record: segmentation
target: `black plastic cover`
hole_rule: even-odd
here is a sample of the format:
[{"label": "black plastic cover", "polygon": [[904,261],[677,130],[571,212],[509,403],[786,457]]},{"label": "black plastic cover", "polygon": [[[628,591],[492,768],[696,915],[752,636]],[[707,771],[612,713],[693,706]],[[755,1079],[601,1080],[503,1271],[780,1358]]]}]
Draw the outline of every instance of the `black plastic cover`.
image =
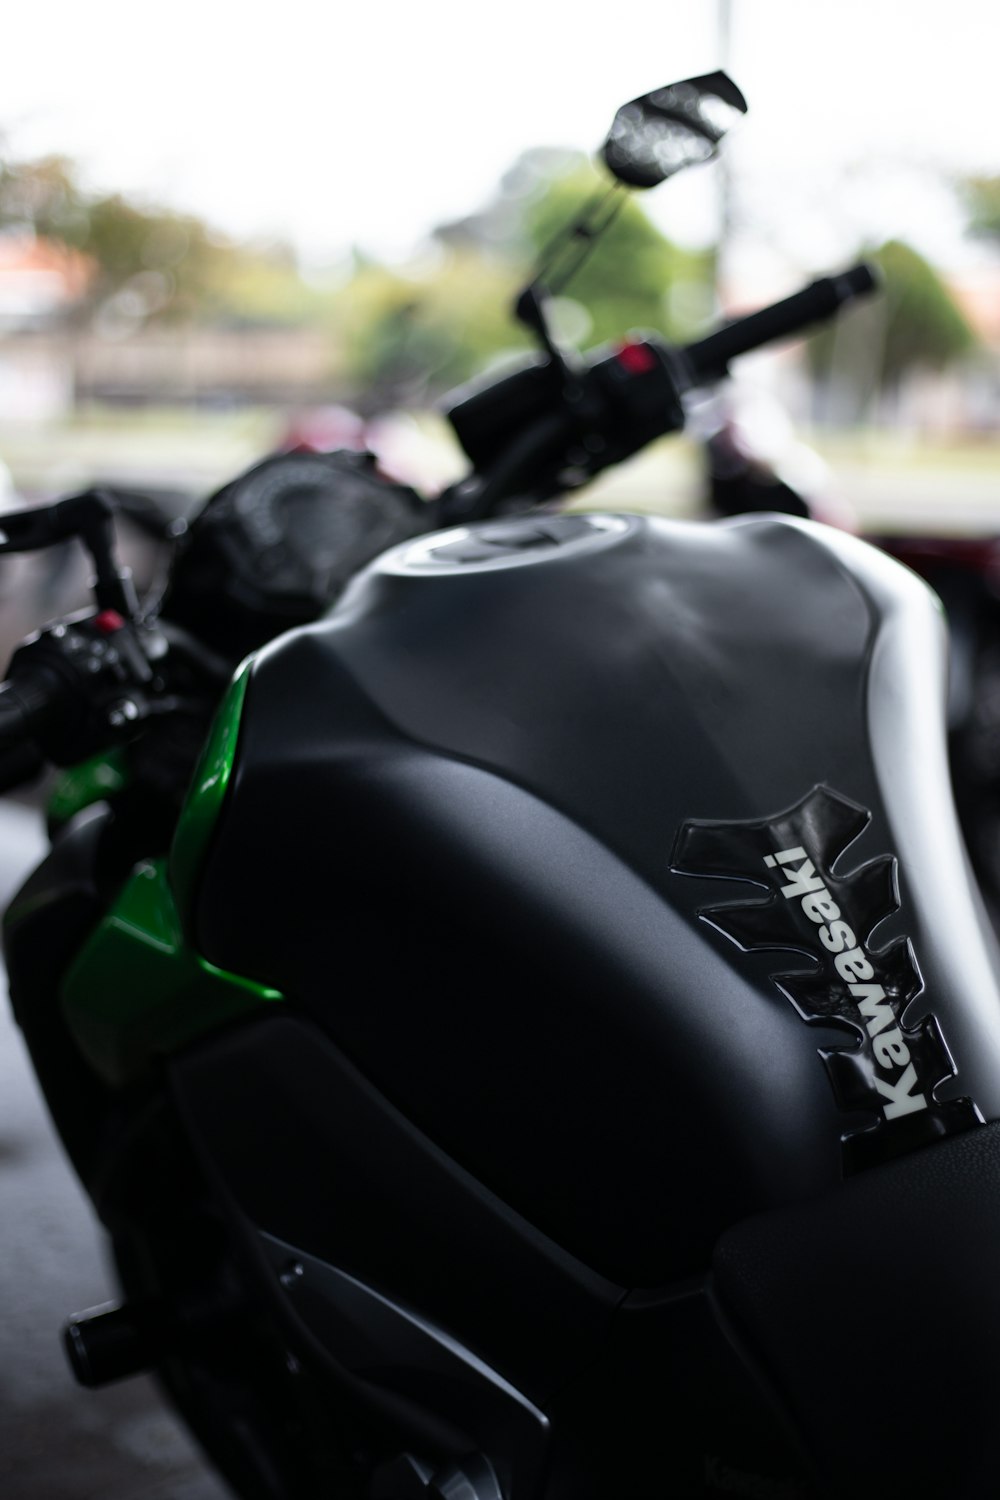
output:
[{"label": "black plastic cover", "polygon": [[193,631],[200,640],[237,660],[282,630],[317,618],[336,600],[351,576],[380,552],[421,529],[420,504],[415,492],[380,475],[372,454],[345,450],[328,453],[298,452],[275,454],[258,463],[209,498],[187,531],[173,566],[163,616]]},{"label": "black plastic cover", "polygon": [[974,1500],[996,1493],[1000,1461],[1000,1430],[995,1419],[1000,1392],[1000,1280],[996,1270],[1000,1240],[1000,1125],[992,1124],[860,1176],[831,1195],[744,1223],[723,1235],[715,1255],[716,1290],[741,1334],[756,1349],[763,1367],[782,1396],[831,1494],[846,1500]]},{"label": "black plastic cover", "polygon": [[750,1213],[805,1200],[842,1180],[846,1138],[881,1129],[892,1150],[912,1147],[870,1092],[852,1103],[833,1087],[823,1053],[862,1043],[866,1017],[803,1016],[779,978],[817,958],[783,929],[749,951],[710,915],[723,901],[741,903],[766,870],[680,874],[673,866],[680,830],[692,823],[768,823],[823,786],[863,813],[830,878],[889,859],[900,909],[876,903],[863,940],[873,954],[903,941],[919,976],[905,1025],[933,1027],[943,1066],[908,1097],[967,1100],[960,1126],[1000,1114],[998,1003],[993,965],[950,811],[941,730],[943,631],[932,597],[912,576],[853,540],[773,517],[711,527],[595,516],[589,531],[463,560],[451,550],[461,531],[398,548],[361,577],[326,623],[285,637],[260,653],[250,682],[234,783],[205,872],[197,912],[198,941],[211,961],[279,988],[318,1024],[380,1093],[454,1161],[573,1257],[619,1285],[658,1285],[705,1268],[718,1234]]}]

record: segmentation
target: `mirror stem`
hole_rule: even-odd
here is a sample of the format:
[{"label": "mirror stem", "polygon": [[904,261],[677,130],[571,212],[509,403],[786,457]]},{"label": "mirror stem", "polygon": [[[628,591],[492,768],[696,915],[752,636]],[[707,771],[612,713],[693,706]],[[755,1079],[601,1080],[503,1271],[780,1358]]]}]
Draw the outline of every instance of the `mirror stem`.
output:
[{"label": "mirror stem", "polygon": [[565,396],[572,397],[578,386],[578,381],[554,337],[546,316],[545,304],[549,294],[547,289],[537,277],[523,289],[516,300],[514,311],[519,321],[532,332],[547,355],[549,365],[557,376]]}]

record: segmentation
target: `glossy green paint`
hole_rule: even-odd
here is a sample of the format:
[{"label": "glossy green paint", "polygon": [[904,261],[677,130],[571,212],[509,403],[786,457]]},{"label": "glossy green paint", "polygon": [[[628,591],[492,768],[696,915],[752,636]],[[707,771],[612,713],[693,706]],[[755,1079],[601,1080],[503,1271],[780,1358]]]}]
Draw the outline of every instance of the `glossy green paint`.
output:
[{"label": "glossy green paint", "polygon": [[129,783],[130,776],[122,749],[115,749],[96,756],[61,773],[50,795],[47,810],[51,823],[62,826],[82,810],[119,792]]},{"label": "glossy green paint", "polygon": [[174,836],[169,857],[170,882],[186,925],[193,910],[196,884],[225,795],[234,762],[241,718],[252,660],[248,658],[239,669],[218,710],[194,775]]},{"label": "glossy green paint", "polygon": [[98,1074],[115,1087],[139,1078],[156,1060],[203,1034],[284,998],[278,991],[218,968],[199,955],[190,940],[197,884],[233,768],[250,666],[249,659],[240,669],[221,703],[192,780],[167,859],[144,862],[135,868],[110,910],[91,934],[66,975],[61,993],[64,1015],[78,1046]]},{"label": "glossy green paint", "polygon": [[201,957],[187,944],[163,859],[137,865],[110,911],[91,935],[67,974],[61,998],[68,1026],[88,1061],[108,1083],[118,1087],[141,1075],[154,1060],[206,1032],[283,998],[279,992],[219,969]]}]

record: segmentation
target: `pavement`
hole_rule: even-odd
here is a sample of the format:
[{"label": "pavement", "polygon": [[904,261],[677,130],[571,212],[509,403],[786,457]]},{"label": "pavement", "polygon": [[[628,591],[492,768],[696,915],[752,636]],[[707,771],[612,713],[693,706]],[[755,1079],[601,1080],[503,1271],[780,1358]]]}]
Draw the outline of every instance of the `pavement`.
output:
[{"label": "pavement", "polygon": [[[72,1378],[61,1348],[60,1330],[65,1317],[114,1297],[101,1231],[57,1141],[6,1000],[6,979],[0,970],[0,1495],[5,1500],[224,1500],[230,1493],[212,1474],[149,1378],[137,1378],[97,1391],[83,1390]],[[40,814],[32,807],[0,799],[0,908],[4,906],[46,848]]]}]

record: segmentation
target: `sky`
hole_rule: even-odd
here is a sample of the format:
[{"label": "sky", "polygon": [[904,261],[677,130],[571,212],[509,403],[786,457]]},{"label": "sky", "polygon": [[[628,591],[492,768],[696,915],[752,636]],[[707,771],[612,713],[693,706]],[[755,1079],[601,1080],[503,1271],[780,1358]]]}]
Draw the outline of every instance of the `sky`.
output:
[{"label": "sky", "polygon": [[[616,6],[523,0],[487,7],[470,0],[367,0],[363,6],[284,0],[264,8],[222,0],[174,0],[162,8],[110,0],[54,0],[46,6],[19,6],[7,17],[0,66],[0,130],[10,156],[63,152],[81,163],[87,183],[195,212],[232,234],[290,239],[311,262],[334,260],[355,244],[384,257],[405,256],[436,224],[481,208],[516,155],[533,144],[598,148],[619,103],[666,82],[726,64],[751,106],[727,153],[737,221],[748,255],[777,256],[800,270],[821,269],[866,239],[906,236],[937,259],[954,264],[972,253],[960,240],[961,218],[942,182],[956,172],[1000,173],[1000,9],[995,0],[841,0],[820,7],[805,0],[731,0],[730,55],[722,56],[718,0],[622,0]],[[666,231],[689,244],[709,238],[717,209],[720,169],[715,163],[669,182],[646,201]]]}]

